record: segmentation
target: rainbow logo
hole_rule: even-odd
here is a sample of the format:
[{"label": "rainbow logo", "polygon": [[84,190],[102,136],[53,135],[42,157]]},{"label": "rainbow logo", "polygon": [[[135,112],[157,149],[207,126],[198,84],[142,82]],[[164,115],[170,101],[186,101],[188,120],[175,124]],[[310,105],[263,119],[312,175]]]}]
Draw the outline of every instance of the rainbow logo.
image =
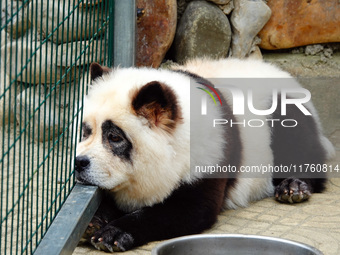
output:
[{"label": "rainbow logo", "polygon": [[[215,89],[211,86],[204,83],[198,82],[200,84],[208,88],[208,89],[203,89],[205,88],[196,87],[196,88],[201,90],[207,93],[212,99],[215,105],[217,105],[217,103],[213,94],[208,90],[209,88],[214,94],[215,94],[219,101],[222,106],[222,101],[219,95]],[[207,102],[206,97],[202,97],[201,112],[202,115],[206,115],[207,113]]]}]

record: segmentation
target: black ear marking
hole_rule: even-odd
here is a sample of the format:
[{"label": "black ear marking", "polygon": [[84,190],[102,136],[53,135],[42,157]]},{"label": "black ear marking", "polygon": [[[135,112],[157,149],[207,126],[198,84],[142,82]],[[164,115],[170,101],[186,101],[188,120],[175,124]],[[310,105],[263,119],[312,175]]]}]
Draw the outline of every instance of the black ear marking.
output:
[{"label": "black ear marking", "polygon": [[133,101],[133,108],[137,111],[143,106],[152,103],[156,103],[160,105],[161,107],[165,107],[167,104],[167,99],[162,88],[162,86],[158,81],[154,81],[149,83],[142,87],[137,95]]},{"label": "black ear marking", "polygon": [[94,62],[92,64],[91,62],[90,69],[91,81],[93,81],[100,77],[102,77],[103,74],[110,72],[111,69],[107,67],[99,65],[101,64]]},{"label": "black ear marking", "polygon": [[181,109],[178,103],[176,94],[170,87],[157,81],[153,81],[148,83],[138,90],[137,90],[133,96],[132,103],[132,107],[134,111],[137,115],[145,117],[149,122],[152,127],[158,127],[170,133],[175,129],[176,125],[182,121]]}]

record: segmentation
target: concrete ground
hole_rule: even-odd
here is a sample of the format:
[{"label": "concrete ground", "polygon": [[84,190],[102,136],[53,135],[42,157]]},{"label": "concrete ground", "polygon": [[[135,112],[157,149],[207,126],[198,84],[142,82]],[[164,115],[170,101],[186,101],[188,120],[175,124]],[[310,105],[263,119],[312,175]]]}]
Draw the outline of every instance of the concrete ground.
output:
[{"label": "concrete ground", "polygon": [[[276,202],[273,198],[269,198],[252,203],[249,207],[236,210],[229,210],[221,213],[214,227],[205,233],[236,234],[245,234],[269,236],[283,238],[304,243],[315,247],[320,250],[326,255],[336,255],[340,254],[340,172],[330,179],[325,192],[321,194],[313,194],[309,201],[301,204],[283,204]],[[325,94],[330,93],[321,101],[315,103],[319,111],[325,128],[325,133],[331,140],[337,150],[337,155],[329,164],[340,166],[340,111],[330,109],[338,109],[340,104],[337,102],[340,98],[328,89],[323,89]],[[317,66],[319,72],[326,76],[335,76],[340,77],[340,65],[336,65],[340,60],[340,56],[335,57],[326,64],[320,63],[317,57],[313,56],[308,59],[303,57],[294,62],[291,58],[297,58],[290,55],[283,58],[277,58],[270,56],[271,60],[287,71],[293,72],[292,68],[297,72],[293,75],[312,76],[318,75],[313,71],[313,67]],[[96,251],[93,247],[80,244],[73,253],[75,255],[94,255],[105,254],[104,252]],[[125,253],[127,255],[139,255],[150,254],[151,250],[158,242],[154,242]],[[324,69],[330,70],[330,74],[322,71],[322,65]],[[337,84],[338,88],[336,91],[340,92],[340,84]],[[303,59],[302,63],[298,62]],[[333,97],[334,100],[329,100]]]}]

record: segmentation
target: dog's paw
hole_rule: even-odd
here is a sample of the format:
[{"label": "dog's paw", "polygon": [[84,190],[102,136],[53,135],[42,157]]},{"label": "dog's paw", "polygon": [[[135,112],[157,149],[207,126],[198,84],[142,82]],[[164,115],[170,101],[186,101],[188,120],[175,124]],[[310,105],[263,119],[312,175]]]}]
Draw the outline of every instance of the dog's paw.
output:
[{"label": "dog's paw", "polygon": [[125,232],[120,230],[120,229],[110,224],[98,231],[97,231],[91,239],[91,243],[96,249],[108,252],[112,252],[125,251],[130,249],[133,248],[134,244],[134,239],[131,234]]},{"label": "dog's paw", "polygon": [[100,229],[104,227],[108,222],[97,216],[94,216],[88,226],[82,237],[82,239],[83,239],[90,242],[91,241],[91,237]]},{"label": "dog's paw", "polygon": [[277,201],[287,203],[297,203],[302,202],[308,199],[311,195],[311,191],[309,185],[305,182],[296,178],[288,178],[284,180],[275,188],[275,197]]}]

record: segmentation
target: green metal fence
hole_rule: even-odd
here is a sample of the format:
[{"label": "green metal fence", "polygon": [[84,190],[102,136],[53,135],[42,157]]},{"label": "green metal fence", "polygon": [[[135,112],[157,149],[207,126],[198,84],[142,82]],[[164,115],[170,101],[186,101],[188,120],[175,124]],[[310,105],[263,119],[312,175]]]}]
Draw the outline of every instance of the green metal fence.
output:
[{"label": "green metal fence", "polygon": [[0,7],[2,11],[0,27],[1,31],[0,72],[0,181],[1,200],[0,204],[1,236],[0,248],[1,254],[32,254],[41,240],[75,184],[72,162],[75,155],[75,144],[79,139],[77,131],[81,122],[82,101],[86,88],[89,64],[94,61],[106,64],[111,54],[107,46],[112,42],[112,37],[109,33],[109,1],[63,0],[46,1],[42,0],[10,1],[1,0]]}]

